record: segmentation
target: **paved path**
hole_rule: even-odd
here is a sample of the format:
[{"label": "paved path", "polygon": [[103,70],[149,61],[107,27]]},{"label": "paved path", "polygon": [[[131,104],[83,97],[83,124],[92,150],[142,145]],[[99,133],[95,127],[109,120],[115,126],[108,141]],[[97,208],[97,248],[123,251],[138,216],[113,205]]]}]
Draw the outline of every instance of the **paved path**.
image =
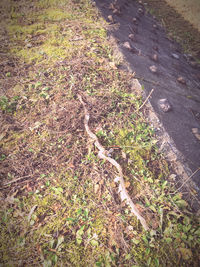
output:
[{"label": "paved path", "polygon": [[[193,60],[182,53],[178,44],[168,39],[165,31],[151,15],[146,12],[144,6],[135,1],[121,0],[117,1],[117,5],[109,6],[114,1],[106,0],[96,0],[96,3],[103,15],[113,26],[118,24],[118,27],[114,27],[109,33],[119,40],[119,45],[126,59],[129,63],[133,71],[135,71],[140,81],[144,85],[147,95],[153,87],[155,89],[150,100],[153,107],[159,118],[162,122],[166,130],[174,141],[177,148],[184,156],[184,161],[190,168],[192,173],[200,167],[200,142],[198,134],[200,134],[200,67],[194,64]],[[164,112],[157,102],[164,97],[168,100],[172,108],[169,112]],[[200,170],[192,178],[200,190]]]}]

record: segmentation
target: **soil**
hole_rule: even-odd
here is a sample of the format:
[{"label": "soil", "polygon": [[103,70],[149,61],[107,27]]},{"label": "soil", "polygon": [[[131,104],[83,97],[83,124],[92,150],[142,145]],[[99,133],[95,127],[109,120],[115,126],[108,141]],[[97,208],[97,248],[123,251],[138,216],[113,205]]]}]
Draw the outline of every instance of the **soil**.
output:
[{"label": "soil", "polygon": [[[182,47],[168,36],[166,31],[156,18],[149,14],[144,5],[135,1],[120,0],[111,5],[113,1],[97,0],[95,1],[105,19],[110,22],[109,34],[115,37],[124,56],[133,71],[145,89],[146,95],[154,88],[154,91],[150,99],[151,104],[158,117],[166,130],[183,156],[185,165],[189,166],[191,173],[196,171],[200,165],[200,141],[197,134],[196,136],[193,131],[200,132],[200,124],[199,120],[200,108],[200,66],[194,60],[191,55],[184,54]],[[171,106],[169,112],[163,112],[159,105],[159,99],[167,99]],[[200,188],[200,172],[197,172],[191,177],[197,186],[197,192]],[[198,45],[195,49],[195,54],[198,55]],[[196,39],[200,38],[197,33]],[[158,134],[160,129],[156,129]]]}]

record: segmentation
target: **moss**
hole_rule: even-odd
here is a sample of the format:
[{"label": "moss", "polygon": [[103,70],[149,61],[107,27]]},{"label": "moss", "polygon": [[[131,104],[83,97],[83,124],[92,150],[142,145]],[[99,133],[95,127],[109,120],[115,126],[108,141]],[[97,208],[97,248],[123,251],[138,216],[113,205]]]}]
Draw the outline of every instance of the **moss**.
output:
[{"label": "moss", "polygon": [[[106,33],[105,29],[99,28],[95,28],[97,29],[90,28],[92,29],[84,30],[83,33],[85,36],[85,37],[90,38],[105,38],[107,37],[107,33]],[[90,23],[92,23],[91,21]]]},{"label": "moss", "polygon": [[[76,53],[85,48],[85,44],[82,45],[83,42],[75,47],[71,40],[73,40],[74,34],[73,30],[69,26],[69,28],[63,27],[58,26],[55,22],[65,19],[72,19],[70,13],[65,11],[53,8],[49,8],[44,10],[37,18],[38,22],[34,22],[33,24],[24,26],[15,21],[10,25],[8,27],[8,31],[12,42],[16,43],[11,49],[11,53],[17,56],[23,60],[28,63],[52,63],[66,58],[69,59],[73,57]],[[82,33],[88,38],[99,38],[106,37],[106,31],[98,26],[99,27],[94,29],[92,28]],[[82,20],[85,25],[92,25],[94,21],[86,19],[88,20]]]},{"label": "moss", "polygon": [[59,7],[66,6],[70,3],[69,0],[40,0],[42,1],[38,1],[36,4],[38,7],[43,9],[46,8],[53,7],[57,8]]},{"label": "moss", "polygon": [[22,41],[29,37],[29,35],[32,35],[37,36],[39,34],[43,33],[45,29],[45,27],[44,23],[34,23],[31,25],[25,25],[25,26],[18,24],[15,23],[8,26],[8,30],[11,38],[15,39],[16,40],[20,40]]},{"label": "moss", "polygon": [[45,10],[44,14],[40,15],[38,18],[38,19],[43,21],[46,22],[50,21],[51,22],[57,22],[68,19],[72,19],[73,18],[73,14],[71,14],[67,12],[64,10],[58,8],[54,9],[56,8],[49,8]]},{"label": "moss", "polygon": [[73,56],[70,48],[73,46],[68,42],[63,42],[55,39],[51,39],[51,41],[48,41],[43,44],[39,47],[28,49],[21,49],[15,48],[10,51],[15,54],[26,62],[29,63],[37,63],[35,64],[42,63],[46,63],[46,64],[55,62],[59,60],[64,60],[65,58],[69,59]]},{"label": "moss", "polygon": [[[26,46],[20,46],[18,44],[10,50],[12,53],[21,58],[26,62],[30,63],[53,62],[66,58],[73,55],[71,50],[72,44],[68,41],[73,35],[71,31],[66,32],[68,38],[63,38],[63,35],[59,31],[59,27],[55,24],[51,24],[44,26],[43,24],[39,24],[34,26],[32,25],[28,27],[20,27],[20,25],[16,25],[10,28],[11,35],[16,35],[17,40],[26,40],[30,34],[34,33],[38,40],[35,45],[33,41],[33,44],[30,48]],[[31,38],[29,43],[32,43]]]}]

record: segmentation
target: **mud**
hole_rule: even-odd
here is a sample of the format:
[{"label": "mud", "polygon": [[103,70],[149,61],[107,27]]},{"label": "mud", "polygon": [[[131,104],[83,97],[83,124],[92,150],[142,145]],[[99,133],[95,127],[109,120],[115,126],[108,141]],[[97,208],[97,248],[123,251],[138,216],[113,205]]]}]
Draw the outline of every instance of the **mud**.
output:
[{"label": "mud", "polygon": [[[193,58],[183,53],[180,46],[174,41],[169,39],[164,28],[160,25],[156,19],[145,10],[145,6],[133,0],[116,0],[114,6],[109,5],[115,1],[110,0],[95,0],[96,4],[103,16],[110,24],[109,34],[115,37],[118,42],[120,49],[132,70],[145,89],[146,95],[154,88],[154,91],[150,100],[152,106],[157,116],[162,123],[165,129],[174,142],[178,150],[183,156],[183,161],[185,165],[189,166],[191,173],[195,172],[200,166],[200,141],[194,134],[192,129],[196,128],[200,132],[200,69],[199,65],[195,64]],[[159,107],[159,99],[167,99],[171,106],[170,112],[164,112]],[[197,186],[197,191],[200,191],[200,170],[191,177]],[[158,133],[160,129],[156,129]]]}]

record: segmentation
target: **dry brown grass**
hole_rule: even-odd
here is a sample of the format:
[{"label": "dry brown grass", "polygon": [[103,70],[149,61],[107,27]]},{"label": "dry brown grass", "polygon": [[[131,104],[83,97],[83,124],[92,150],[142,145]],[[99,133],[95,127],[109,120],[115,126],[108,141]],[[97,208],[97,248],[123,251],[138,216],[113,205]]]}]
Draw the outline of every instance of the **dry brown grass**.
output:
[{"label": "dry brown grass", "polygon": [[171,6],[188,21],[197,29],[200,31],[200,1],[198,0],[166,0],[167,3]]}]

